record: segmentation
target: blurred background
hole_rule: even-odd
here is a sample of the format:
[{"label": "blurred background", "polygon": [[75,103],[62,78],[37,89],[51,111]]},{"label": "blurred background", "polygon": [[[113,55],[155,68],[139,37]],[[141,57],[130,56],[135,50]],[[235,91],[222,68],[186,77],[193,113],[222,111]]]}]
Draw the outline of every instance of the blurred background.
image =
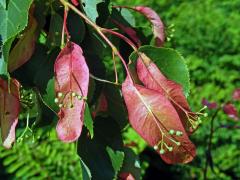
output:
[{"label": "blurred background", "polygon": [[[194,111],[199,111],[205,104],[209,107],[206,111],[209,117],[204,118],[202,125],[198,130],[191,138],[194,143],[197,147],[197,155],[194,161],[186,165],[176,165],[170,166],[165,164],[157,154],[150,148],[149,149],[140,137],[130,128],[124,133],[125,142],[131,144],[135,152],[139,154],[141,162],[143,179],[222,179],[240,179],[240,125],[239,118],[234,114],[224,113],[222,106],[229,102],[236,107],[236,110],[240,111],[240,101],[233,101],[232,96],[235,89],[240,88],[240,0],[234,0],[142,0],[126,1],[124,0],[115,0],[114,4],[135,5],[144,5],[152,7],[160,16],[166,26],[167,40],[165,47],[169,47],[177,49],[185,58],[189,68],[191,80],[191,92],[188,99]],[[41,129],[34,138],[30,136],[28,143],[21,143],[12,149],[7,151],[0,147],[0,175],[1,179],[27,179],[33,174],[37,174],[40,180],[49,177],[57,177],[52,179],[79,179],[78,175],[81,170],[78,157],[73,155],[75,151],[74,144],[64,144],[55,140],[54,130]],[[148,29],[149,25],[144,18],[136,14],[137,18],[136,24],[142,27]],[[34,143],[37,138],[39,143]],[[46,137],[46,132],[49,133]]]}]

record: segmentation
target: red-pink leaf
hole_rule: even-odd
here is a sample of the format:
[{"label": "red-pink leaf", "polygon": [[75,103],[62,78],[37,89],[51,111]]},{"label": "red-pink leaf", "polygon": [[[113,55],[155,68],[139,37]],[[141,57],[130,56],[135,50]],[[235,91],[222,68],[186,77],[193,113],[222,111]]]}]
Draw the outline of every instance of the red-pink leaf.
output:
[{"label": "red-pink leaf", "polygon": [[117,25],[120,29],[122,31],[128,35],[138,47],[141,46],[141,42],[137,35],[136,31],[132,28],[130,27],[125,26],[117,21],[113,19],[112,18],[112,22]]},{"label": "red-pink leaf", "polygon": [[122,180],[135,180],[134,176],[130,173],[126,172],[122,172],[119,176],[119,179]]},{"label": "red-pink leaf", "polygon": [[122,85],[122,91],[123,95],[128,111],[129,120],[132,126],[141,136],[145,141],[160,153],[162,158],[165,162],[170,164],[181,163],[186,163],[191,162],[195,155],[195,146],[191,142],[188,137],[176,111],[172,105],[169,101],[163,94],[158,91],[148,89],[139,85],[133,84],[129,77],[128,77]]},{"label": "red-pink leaf", "polygon": [[18,117],[20,108],[20,104],[19,89],[20,86],[17,80],[12,79],[10,82],[10,90],[7,81],[4,80],[0,78],[0,115],[1,133],[3,145],[6,148],[11,148],[11,147],[15,140],[15,129],[18,122]]},{"label": "red-pink leaf", "polygon": [[238,89],[235,89],[232,96],[233,100],[240,101],[240,88],[236,88]]},{"label": "red-pink leaf", "polygon": [[228,115],[229,117],[234,119],[237,120],[239,119],[237,110],[235,106],[231,103],[230,102],[226,104],[223,106],[223,109],[224,113]]},{"label": "red-pink leaf", "polygon": [[37,26],[37,22],[36,20],[30,12],[29,14],[29,20],[28,25],[23,34],[20,38],[17,43],[12,50],[9,56],[8,64],[8,68],[9,72],[12,72],[24,64],[30,59],[33,54],[35,49],[35,45],[38,34]]},{"label": "red-pink leaf", "polygon": [[76,6],[80,5],[79,4],[79,1],[77,0],[71,0],[72,3]]},{"label": "red-pink leaf", "polygon": [[152,24],[153,28],[153,32],[155,39],[157,47],[158,46],[162,46],[164,42],[165,38],[164,29],[164,25],[162,21],[158,15],[155,11],[148,7],[142,6],[135,6],[137,7],[133,7],[132,9],[139,12],[145,16]]},{"label": "red-pink leaf", "polygon": [[183,125],[185,129],[188,133],[192,133],[197,127],[199,123],[198,122],[197,116],[192,112],[191,111],[188,103],[183,93],[183,89],[182,89],[181,85],[178,84],[172,81],[167,79],[161,72],[158,68],[144,53],[140,53],[139,55],[140,55],[137,61],[137,73],[139,78],[147,88],[159,91],[162,94],[170,101],[175,108],[178,113]]},{"label": "red-pink leaf", "polygon": [[77,140],[81,133],[83,124],[83,117],[85,105],[84,99],[87,97],[89,80],[89,70],[84,58],[82,50],[80,46],[72,42],[68,42],[65,48],[61,51],[56,60],[54,68],[55,74],[55,90],[57,94],[56,102],[58,103],[60,108],[59,115],[59,121],[57,125],[57,130],[58,136],[62,141],[67,142],[71,142]]}]

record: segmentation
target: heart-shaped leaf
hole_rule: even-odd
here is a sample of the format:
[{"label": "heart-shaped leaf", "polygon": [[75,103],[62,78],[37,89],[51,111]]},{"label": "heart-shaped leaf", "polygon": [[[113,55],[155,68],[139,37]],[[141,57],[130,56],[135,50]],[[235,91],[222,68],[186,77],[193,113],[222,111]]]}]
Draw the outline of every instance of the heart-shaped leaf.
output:
[{"label": "heart-shaped leaf", "polygon": [[176,111],[170,102],[165,96],[164,94],[158,91],[146,88],[139,85],[133,84],[129,76],[122,85],[122,89],[123,95],[128,111],[129,120],[134,129],[141,135],[143,139],[148,142],[148,144],[154,147],[154,149],[158,151],[165,162],[170,164],[181,163],[188,163],[194,158],[195,154],[195,146],[191,142],[188,137],[186,132]]},{"label": "heart-shaped leaf", "polygon": [[55,90],[57,94],[55,101],[59,105],[60,109],[59,114],[59,121],[57,125],[57,129],[58,137],[63,141],[67,142],[71,142],[77,140],[81,133],[83,124],[85,104],[84,100],[86,99],[88,91],[89,77],[89,70],[84,58],[82,50],[80,46],[72,42],[68,42],[64,49],[63,48],[58,56],[54,66],[55,78]]},{"label": "heart-shaped leaf", "polygon": [[147,88],[155,90],[164,95],[172,104],[175,108],[178,113],[179,116],[185,129],[188,133],[192,133],[198,126],[199,125],[199,121],[198,117],[195,113],[191,112],[189,105],[183,93],[183,90],[181,86],[173,81],[170,80],[165,77],[158,68],[155,63],[153,63],[149,57],[148,57],[143,53],[139,53],[139,57],[137,61],[137,73],[139,78]]},{"label": "heart-shaped leaf", "polygon": [[8,85],[7,81],[4,80],[0,78],[0,114],[1,134],[2,138],[3,146],[10,149],[15,140],[15,129],[18,122],[18,117],[20,109],[20,104],[19,89],[20,85],[17,80],[13,79],[10,80],[10,85]]}]

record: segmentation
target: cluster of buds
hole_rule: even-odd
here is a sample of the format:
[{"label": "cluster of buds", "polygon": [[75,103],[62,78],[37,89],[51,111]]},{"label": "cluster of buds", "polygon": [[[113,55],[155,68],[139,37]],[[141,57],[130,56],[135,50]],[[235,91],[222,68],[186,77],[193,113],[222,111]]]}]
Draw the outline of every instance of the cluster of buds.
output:
[{"label": "cluster of buds", "polygon": [[207,107],[208,106],[204,106],[200,111],[196,112],[192,112],[184,111],[187,117],[189,122],[190,122],[192,130],[196,130],[201,123],[202,123],[201,116],[206,117],[209,115],[207,113],[203,113],[203,112]]},{"label": "cluster of buds", "polygon": [[34,105],[34,96],[32,92],[30,91],[28,91],[24,90],[21,86],[20,91],[20,100],[22,107],[27,108],[32,108]]},{"label": "cluster of buds", "polygon": [[172,142],[173,143],[177,146],[180,146],[181,144],[181,143],[173,139],[172,136],[178,136],[178,137],[183,135],[183,132],[181,131],[170,129],[172,130],[169,130],[168,134],[166,134],[162,133],[162,138],[160,142],[156,145],[154,146],[154,150],[159,150],[159,152],[161,155],[165,153],[167,151],[172,152],[173,150],[173,146],[171,146],[165,142],[164,141],[165,138]]},{"label": "cluster of buds", "polygon": [[[73,91],[69,92],[65,94],[61,93],[63,92],[59,92],[58,91],[57,96],[54,100],[55,103],[58,104],[59,108],[68,108],[66,107],[72,108],[74,107],[73,102],[73,98],[77,98],[79,100],[87,100],[87,98],[78,94],[75,92],[71,92]],[[64,104],[64,99],[67,98],[67,95],[69,99],[70,97],[70,102],[67,106],[67,104]]]},{"label": "cluster of buds", "polygon": [[171,39],[174,37],[175,30],[175,26],[176,25],[172,24],[170,25],[166,28],[166,32],[165,32],[167,35],[167,40],[168,42],[172,40]]}]

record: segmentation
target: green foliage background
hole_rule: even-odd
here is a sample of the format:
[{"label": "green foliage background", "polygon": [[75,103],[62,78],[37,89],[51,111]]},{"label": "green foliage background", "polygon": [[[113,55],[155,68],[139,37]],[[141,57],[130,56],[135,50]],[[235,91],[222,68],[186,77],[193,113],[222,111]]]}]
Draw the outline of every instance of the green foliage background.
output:
[{"label": "green foliage background", "polygon": [[[240,86],[240,29],[236,27],[240,19],[240,1],[235,0],[231,1],[223,0],[224,1],[212,0],[197,0],[193,1],[189,0],[148,0],[150,1],[136,0],[138,1],[127,2],[133,5],[148,5],[154,8],[158,13],[167,27],[168,37],[169,41],[164,46],[175,48],[185,57],[190,71],[191,85],[191,91],[188,99],[193,109],[196,111],[201,107],[201,101],[204,97],[210,101],[217,102],[220,107],[222,103],[230,100],[234,89]],[[212,158],[213,162],[212,169],[208,167],[207,177],[210,179],[236,179],[240,178],[240,149],[239,151],[240,142],[239,129],[218,128],[222,125],[239,125],[240,123],[232,120],[221,112],[217,116],[214,122],[214,127],[216,130],[213,136]],[[187,165],[165,166],[163,164],[143,155],[143,159],[147,159],[150,164],[150,168],[154,169],[160,173],[159,178],[166,174],[174,179],[203,179],[203,170],[205,166],[206,156],[207,142],[210,132],[210,121],[214,111],[209,111],[209,116],[198,130],[192,137],[193,141],[196,145],[198,154],[195,160],[191,163]],[[138,25],[148,28],[148,24],[144,24],[142,20]],[[238,112],[240,109],[240,104],[236,102]],[[124,0],[119,0],[119,2],[126,4]],[[145,177],[151,177],[148,172]]]},{"label": "green foliage background", "polygon": [[[168,42],[164,46],[178,49],[181,54],[185,57],[190,71],[191,83],[191,91],[189,97],[190,104],[195,111],[198,111],[202,106],[201,102],[202,98],[217,102],[220,107],[222,103],[229,101],[232,93],[235,88],[240,87],[240,30],[238,27],[240,20],[240,1],[216,0],[150,0],[146,1],[142,0],[129,1],[121,0],[116,0],[114,4],[135,5],[148,5],[158,12],[167,27]],[[33,144],[32,138],[24,140],[24,143],[20,143],[13,149],[9,151],[2,149],[0,150],[1,166],[1,176],[7,179],[28,179],[37,174],[38,179],[45,179],[50,176],[53,179],[79,179],[82,170],[80,164],[75,162],[79,161],[79,157],[75,157],[75,144],[67,145],[57,141],[55,135],[51,135],[44,138],[46,133],[43,129],[36,137],[40,136],[42,139],[36,139]],[[141,156],[142,174],[146,179],[151,179],[151,174],[163,178],[166,176],[173,179],[203,179],[203,170],[205,165],[207,141],[210,133],[210,121],[214,111],[209,111],[209,118],[206,118],[199,130],[191,138],[196,145],[198,154],[195,160],[191,163],[187,165],[183,165],[167,166],[153,154],[152,150],[146,147],[146,145],[132,129],[128,128],[124,134],[125,143],[137,143],[132,149]],[[215,118],[214,126],[216,130],[213,136],[212,159],[212,168],[208,168],[207,175],[209,179],[236,179],[240,178],[240,142],[239,129],[217,128],[223,125],[230,125],[228,126],[240,125],[240,123],[232,120],[221,112]],[[150,31],[149,25],[144,18],[136,14],[138,18],[135,25],[146,29],[146,36]],[[239,111],[240,109],[240,104],[236,102]],[[52,130],[48,130],[47,133],[52,133]]]}]

